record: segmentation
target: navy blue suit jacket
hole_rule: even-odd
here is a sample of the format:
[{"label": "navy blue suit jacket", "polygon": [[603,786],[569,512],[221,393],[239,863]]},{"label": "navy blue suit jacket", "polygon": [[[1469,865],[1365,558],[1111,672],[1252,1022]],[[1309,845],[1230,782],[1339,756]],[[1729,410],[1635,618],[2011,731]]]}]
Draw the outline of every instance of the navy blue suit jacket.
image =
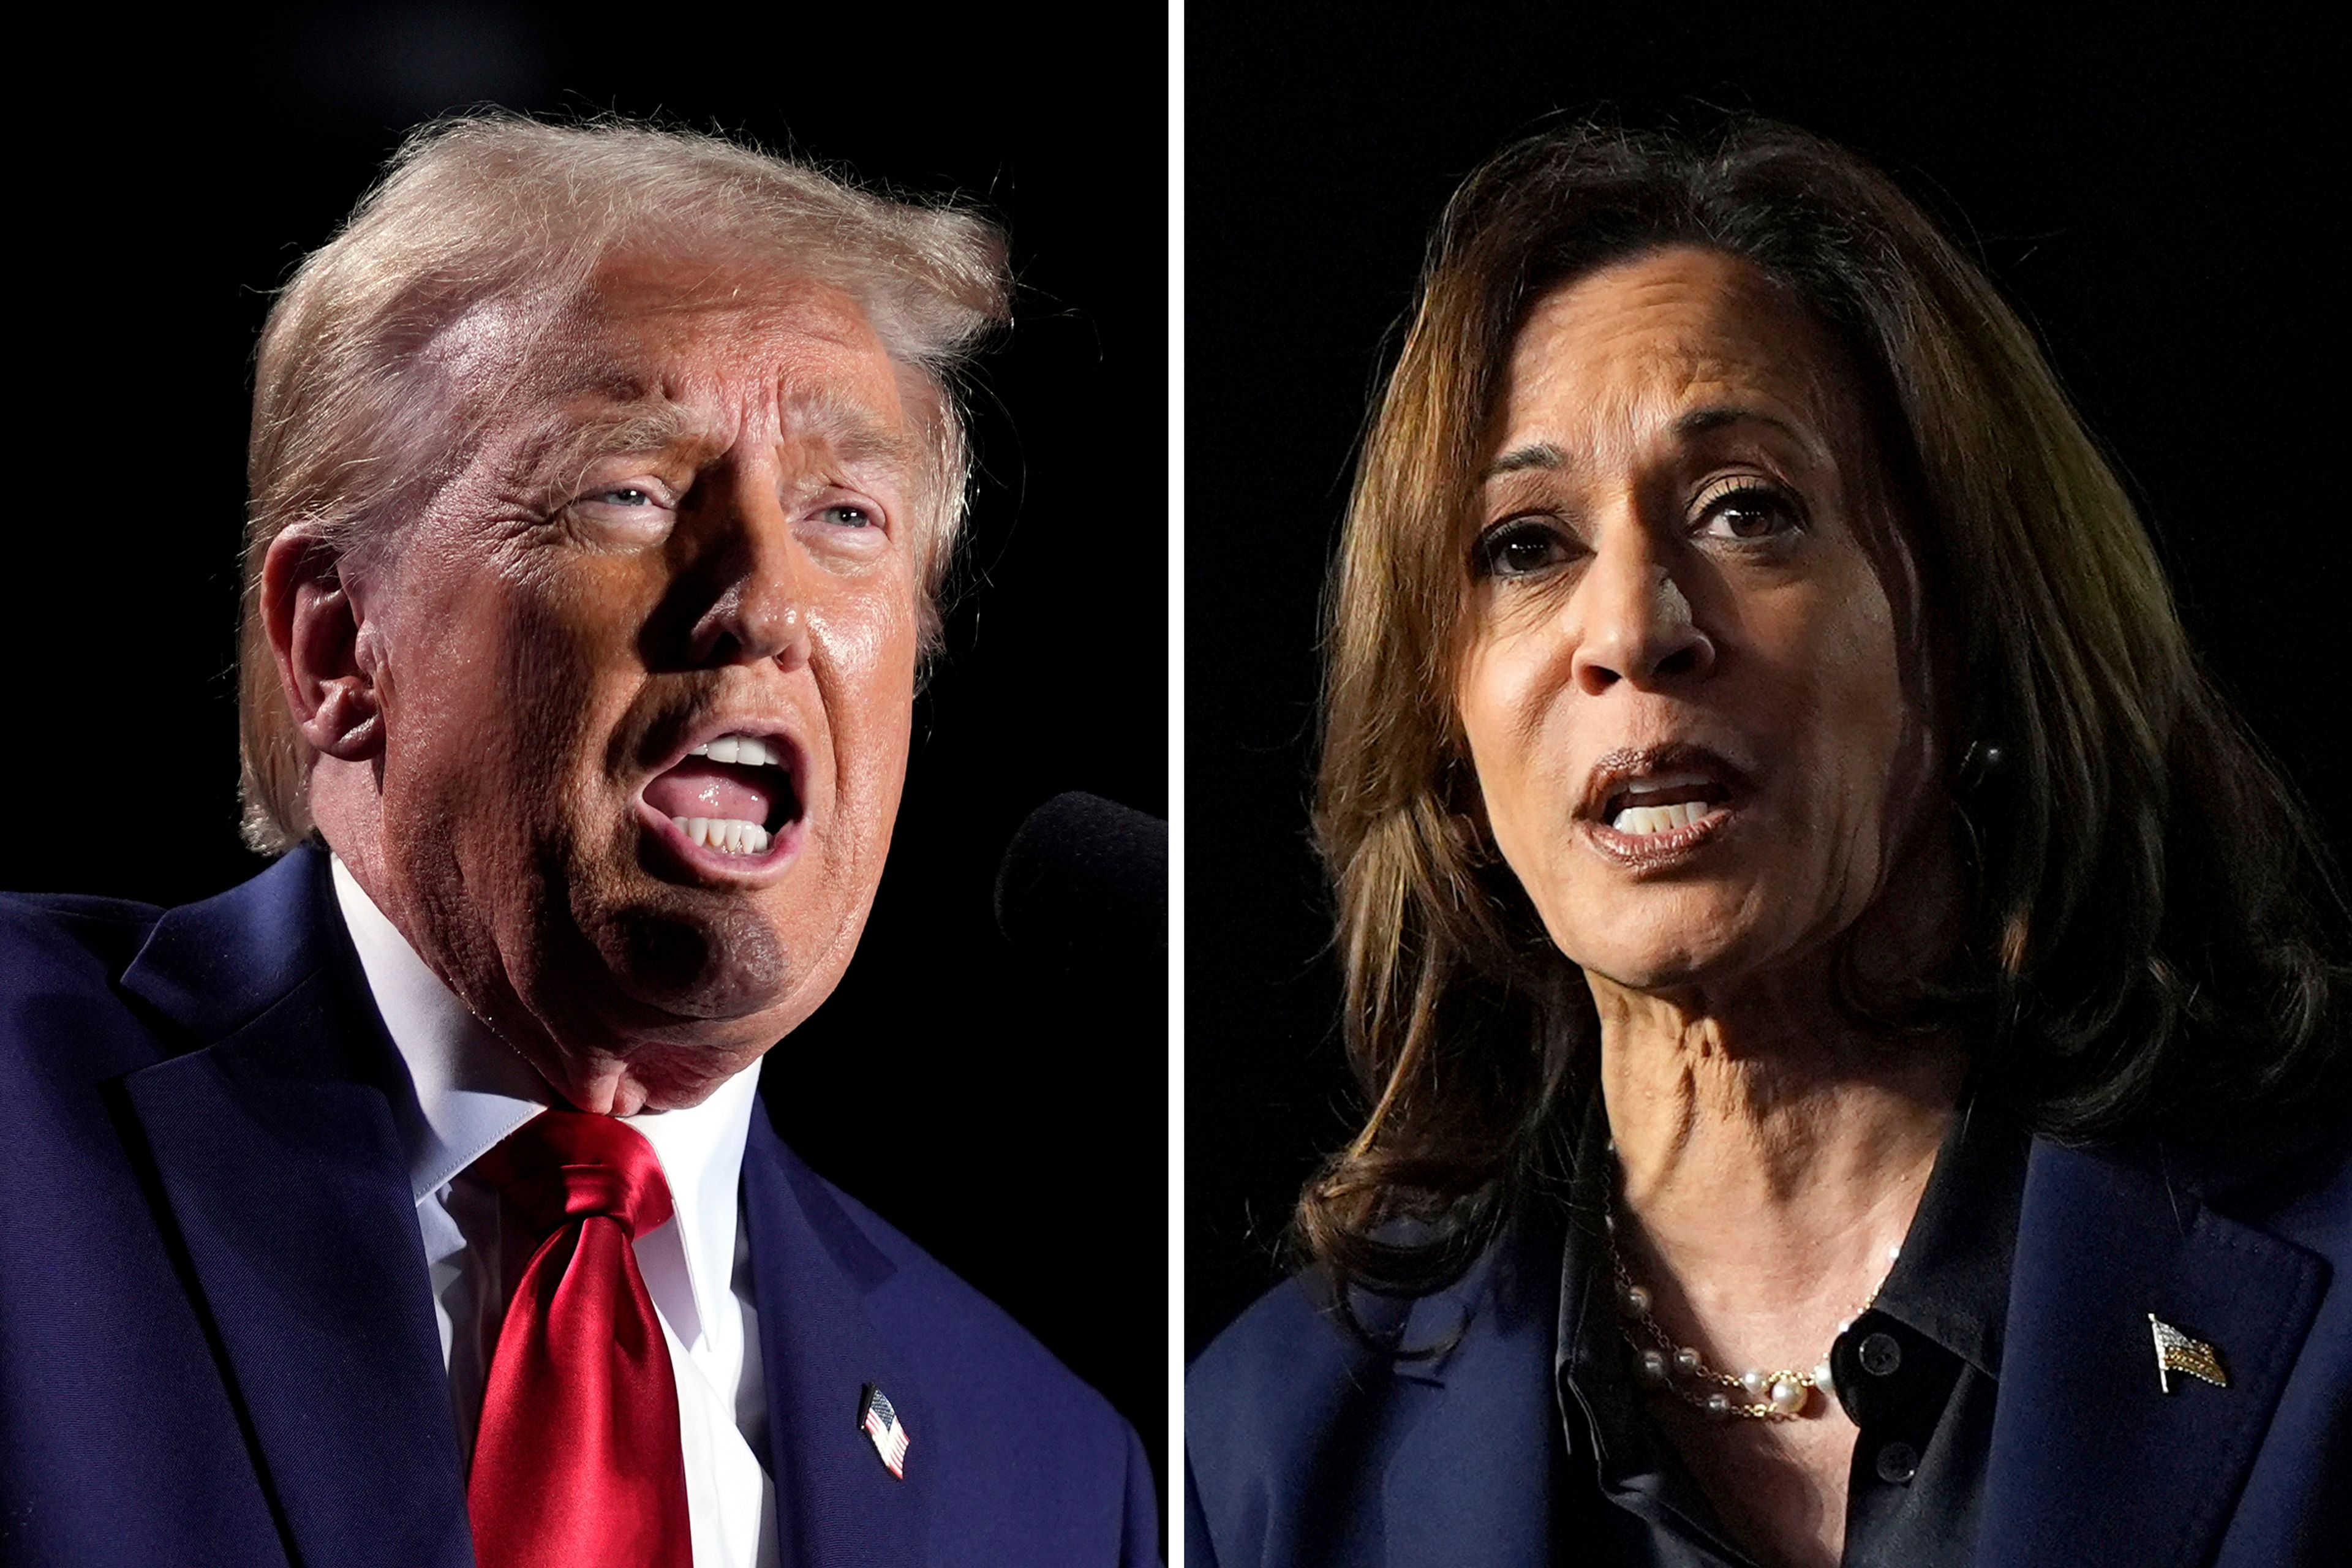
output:
[{"label": "navy blue suit jacket", "polygon": [[[303,1564],[310,1568],[468,1568],[473,1560],[462,1473],[401,1130],[415,1096],[368,995],[318,852],[300,851],[226,896],[168,911],[94,900],[0,900],[0,1560],[42,1565]],[[1151,1478],[1131,1428],[1004,1314],[796,1159],[757,1114],[743,1167],[781,1541],[787,1564],[1144,1564],[1157,1555]],[[886,1389],[912,1436],[903,1481],[892,1479],[856,1422],[866,1383]]]},{"label": "navy blue suit jacket", "polygon": [[[2084,1152],[2037,1141],[2028,1161],[1976,1562],[1985,1568],[2300,1568],[2352,1562],[2352,1165],[2338,1151],[2254,1173],[2196,1181],[2159,1159]],[[1557,1231],[1516,1229],[1455,1288],[1412,1304],[1397,1343],[1452,1348],[1431,1360],[1391,1360],[1367,1350],[1295,1279],[1259,1301],[1204,1352],[1188,1374],[1186,1555],[1192,1568],[1320,1564],[1549,1568],[1592,1562],[1577,1551],[1579,1510],[1607,1507],[1581,1455],[1571,1469],[1552,1387],[1560,1259]],[[2149,1312],[2216,1345],[2231,1382],[2222,1389],[2175,1374],[2172,1394],[2159,1392]]]}]

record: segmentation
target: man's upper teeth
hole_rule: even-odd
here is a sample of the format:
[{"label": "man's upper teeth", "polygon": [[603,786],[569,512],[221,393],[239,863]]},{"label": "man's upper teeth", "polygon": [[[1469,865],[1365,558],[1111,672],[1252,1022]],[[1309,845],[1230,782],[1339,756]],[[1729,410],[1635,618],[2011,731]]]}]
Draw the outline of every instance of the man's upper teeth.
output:
[{"label": "man's upper teeth", "polygon": [[694,749],[689,754],[708,757],[711,761],[753,766],[782,765],[785,760],[781,747],[772,747],[757,738],[746,735],[730,734],[717,739]]}]

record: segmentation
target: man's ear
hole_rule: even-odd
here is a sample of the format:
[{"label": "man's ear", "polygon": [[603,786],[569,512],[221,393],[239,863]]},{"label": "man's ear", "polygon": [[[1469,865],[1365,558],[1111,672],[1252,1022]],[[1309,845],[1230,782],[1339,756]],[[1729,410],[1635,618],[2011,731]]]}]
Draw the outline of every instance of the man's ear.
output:
[{"label": "man's ear", "polygon": [[263,563],[260,595],[263,619],[292,716],[304,739],[321,754],[350,762],[367,761],[381,753],[383,744],[381,709],[371,661],[362,658],[363,618],[341,574],[342,560],[312,528],[298,524],[280,532],[270,543]]}]

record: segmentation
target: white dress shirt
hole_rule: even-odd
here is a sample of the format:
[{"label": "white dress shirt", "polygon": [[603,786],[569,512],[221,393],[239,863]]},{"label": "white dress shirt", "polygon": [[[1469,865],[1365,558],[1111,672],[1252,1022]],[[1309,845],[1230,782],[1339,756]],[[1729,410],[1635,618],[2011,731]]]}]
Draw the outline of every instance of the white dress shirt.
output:
[{"label": "white dress shirt", "polygon": [[[761,1460],[767,1415],[746,1236],[740,1218],[740,1164],[756,1101],[757,1063],[695,1107],[623,1119],[653,1147],[672,1193],[674,1218],[635,1240],[640,1269],[665,1335],[676,1375],[695,1568],[770,1568],[779,1561],[772,1483]],[[461,1450],[470,1456],[487,1370],[508,1294],[541,1237],[506,1234],[499,1195],[467,1167],[550,1105],[553,1096],[541,1075],[464,1007],[336,859],[331,862],[333,887],[377,1007],[410,1075],[424,1121],[409,1150],[411,1176]]]}]

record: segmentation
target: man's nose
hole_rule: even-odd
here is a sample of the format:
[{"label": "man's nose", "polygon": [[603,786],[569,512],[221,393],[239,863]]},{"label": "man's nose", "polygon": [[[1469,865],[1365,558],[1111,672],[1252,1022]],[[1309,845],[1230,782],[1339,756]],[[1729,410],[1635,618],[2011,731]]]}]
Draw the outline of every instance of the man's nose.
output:
[{"label": "man's nose", "polygon": [[807,563],[787,511],[770,486],[747,474],[723,489],[714,509],[717,559],[712,579],[716,591],[691,630],[688,651],[697,665],[747,664],[773,659],[788,669],[806,663],[809,656],[805,576]]},{"label": "man's nose", "polygon": [[1698,623],[1676,568],[1688,572],[1646,529],[1629,527],[1604,540],[1577,586],[1572,601],[1576,643],[1572,671],[1580,689],[1596,696],[1624,681],[1643,690],[1703,676],[1712,669],[1716,655],[1714,640]]}]

